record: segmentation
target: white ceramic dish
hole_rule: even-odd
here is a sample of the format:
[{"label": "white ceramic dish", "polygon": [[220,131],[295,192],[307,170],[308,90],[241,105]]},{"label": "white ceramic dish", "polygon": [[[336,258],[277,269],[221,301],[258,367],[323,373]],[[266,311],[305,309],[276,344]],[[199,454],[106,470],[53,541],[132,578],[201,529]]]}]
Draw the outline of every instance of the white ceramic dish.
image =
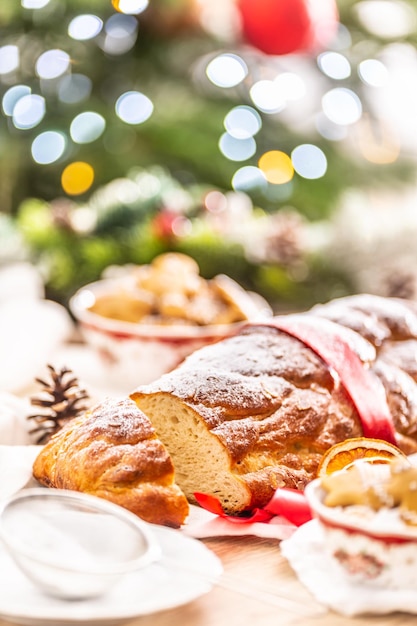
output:
[{"label": "white ceramic dish", "polygon": [[[104,279],[83,287],[72,297],[69,304],[71,311],[78,323],[84,339],[99,355],[107,373],[108,382],[122,390],[130,391],[138,385],[149,383],[175,367],[188,355],[197,349],[235,334],[246,322],[202,326],[182,325],[165,325],[136,323],[107,318],[88,309],[99,296],[114,292],[118,283],[113,279]],[[253,315],[250,321],[271,316],[272,312],[268,304],[259,296],[253,295]]]},{"label": "white ceramic dish", "polygon": [[13,559],[30,580],[43,591],[55,597],[71,599],[82,599],[99,596],[111,589],[127,573],[143,568],[159,558],[160,550],[151,526],[125,509],[101,498],[69,490],[31,488],[19,492],[6,501],[0,515],[0,536]]},{"label": "white ceramic dish", "polygon": [[325,552],[346,579],[356,584],[365,584],[387,589],[405,588],[417,590],[417,527],[404,523],[401,519],[397,508],[388,508],[384,507],[377,511],[365,506],[329,507],[323,503],[325,493],[321,485],[320,479],[316,479],[307,485],[305,493],[314,517],[318,520],[323,532]]},{"label": "white ceramic dish", "polygon": [[417,608],[415,587],[387,588],[364,583],[359,584],[345,574],[335,561],[328,554],[326,548],[326,538],[321,525],[318,520],[314,519],[297,529],[291,537],[281,543],[281,552],[288,561],[302,583],[310,592],[317,601],[336,612],[349,617],[364,615],[369,617],[369,622],[360,620],[360,624],[371,623],[380,623],[368,616],[390,614],[397,611],[417,614]]},{"label": "white ceramic dish", "polygon": [[43,593],[23,575],[4,548],[0,544],[0,617],[10,622],[27,626],[63,626],[93,624],[104,626],[115,626],[140,616],[147,615],[170,609],[189,603],[211,590],[213,583],[222,573],[221,561],[199,541],[186,536],[178,531],[158,526],[151,527],[162,550],[161,560],[142,569],[128,574],[118,582],[110,592],[97,598],[78,601],[68,601],[52,598]]},{"label": "white ceramic dish", "polygon": [[342,528],[347,532],[363,534],[376,539],[397,540],[417,543],[417,527],[405,524],[399,517],[395,509],[381,509],[377,516],[371,509],[363,507],[349,507],[353,510],[349,514],[348,507],[328,507],[323,502],[325,493],[320,484],[320,479],[316,479],[307,485],[305,493],[314,516],[327,528]]}]

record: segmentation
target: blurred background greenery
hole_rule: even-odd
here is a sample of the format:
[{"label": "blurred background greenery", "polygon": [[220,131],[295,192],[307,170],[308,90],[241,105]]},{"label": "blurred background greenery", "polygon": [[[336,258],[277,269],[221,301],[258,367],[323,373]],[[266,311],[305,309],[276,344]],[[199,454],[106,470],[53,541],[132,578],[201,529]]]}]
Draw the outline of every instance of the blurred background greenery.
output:
[{"label": "blurred background greenery", "polygon": [[115,0],[15,0],[0,4],[0,84],[2,107],[0,118],[0,265],[28,258],[41,269],[49,297],[65,304],[79,286],[99,278],[110,265],[146,263],[162,251],[178,250],[195,257],[205,278],[223,272],[266,297],[277,311],[307,308],[316,302],[360,291],[417,299],[417,223],[415,193],[417,142],[415,113],[417,102],[416,71],[417,2],[411,0]]}]

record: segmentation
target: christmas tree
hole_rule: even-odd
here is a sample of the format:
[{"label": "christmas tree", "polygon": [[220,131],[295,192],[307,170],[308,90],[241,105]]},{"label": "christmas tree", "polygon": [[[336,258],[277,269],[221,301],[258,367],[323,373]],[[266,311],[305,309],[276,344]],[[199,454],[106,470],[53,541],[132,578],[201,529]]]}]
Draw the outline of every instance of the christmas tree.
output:
[{"label": "christmas tree", "polygon": [[[304,308],[315,302],[363,289],[413,298],[417,293],[412,266],[414,223],[410,226],[407,213],[399,219],[397,195],[412,184],[415,176],[415,139],[410,123],[413,99],[408,92],[408,77],[415,67],[416,9],[414,2],[335,0],[139,0],[24,0],[20,3],[2,3],[0,62],[1,115],[0,264],[26,256],[42,268],[50,297],[65,302],[79,286],[100,277],[109,265],[147,262],[164,250],[179,250],[195,257],[206,277],[222,272],[266,296],[278,308]],[[391,200],[384,231],[378,215],[366,212],[369,192]],[[392,214],[405,226],[392,242]],[[388,247],[391,259],[401,257],[396,267],[386,262]]]}]

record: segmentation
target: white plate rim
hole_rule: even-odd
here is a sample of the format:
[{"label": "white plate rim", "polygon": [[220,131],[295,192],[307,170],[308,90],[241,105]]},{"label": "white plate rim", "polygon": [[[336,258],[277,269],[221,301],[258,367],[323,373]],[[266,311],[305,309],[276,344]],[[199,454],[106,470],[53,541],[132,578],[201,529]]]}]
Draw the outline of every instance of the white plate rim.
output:
[{"label": "white plate rim", "polygon": [[[68,601],[49,598],[28,581],[7,554],[4,547],[0,544],[0,568],[7,564],[9,574],[13,570],[14,579],[21,580],[22,589],[31,587],[31,598],[38,598],[39,606],[25,602],[24,594],[17,603],[8,603],[7,594],[0,594],[0,617],[13,623],[37,626],[60,625],[87,623],[106,625],[121,623],[132,619],[185,605],[210,591],[223,570],[220,559],[200,541],[186,535],[180,531],[161,526],[151,525],[152,529],[162,546],[163,552],[162,560],[139,571],[129,574],[117,585],[119,589],[140,581],[152,568],[159,567],[167,576],[177,572],[184,574],[184,581],[176,574],[169,581],[178,585],[177,593],[164,598],[163,589],[158,589],[154,604],[148,602],[147,606],[140,606],[140,600],[124,608],[118,597],[117,590],[93,600]],[[192,560],[195,573],[186,572],[181,566],[183,555]],[[0,580],[8,575],[4,569],[0,575]],[[163,562],[164,556],[170,559],[169,565]],[[203,576],[198,579],[198,572]],[[182,554],[181,560],[178,553]]]}]

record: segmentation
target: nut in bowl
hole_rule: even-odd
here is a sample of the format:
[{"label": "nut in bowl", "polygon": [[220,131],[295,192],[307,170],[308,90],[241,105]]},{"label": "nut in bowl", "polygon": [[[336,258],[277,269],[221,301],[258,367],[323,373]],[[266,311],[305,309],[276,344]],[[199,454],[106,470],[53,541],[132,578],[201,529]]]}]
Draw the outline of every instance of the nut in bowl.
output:
[{"label": "nut in bowl", "polygon": [[272,315],[270,307],[260,296],[248,292],[232,279],[224,275],[216,276],[209,281],[201,277],[198,266],[192,258],[179,253],[166,253],[155,258],[150,265],[124,267],[118,276],[103,279],[83,287],[71,299],[70,308],[80,327],[86,342],[97,351],[107,373],[114,384],[127,391],[139,384],[148,383],[174,368],[189,354],[199,348],[234,334],[243,323]]},{"label": "nut in bowl", "polygon": [[351,583],[390,589],[417,589],[417,469],[406,459],[395,459],[385,464],[373,464],[362,460],[354,462],[349,468],[314,480],[306,488],[305,493],[313,515],[318,520],[323,532],[325,550],[333,565]]}]

